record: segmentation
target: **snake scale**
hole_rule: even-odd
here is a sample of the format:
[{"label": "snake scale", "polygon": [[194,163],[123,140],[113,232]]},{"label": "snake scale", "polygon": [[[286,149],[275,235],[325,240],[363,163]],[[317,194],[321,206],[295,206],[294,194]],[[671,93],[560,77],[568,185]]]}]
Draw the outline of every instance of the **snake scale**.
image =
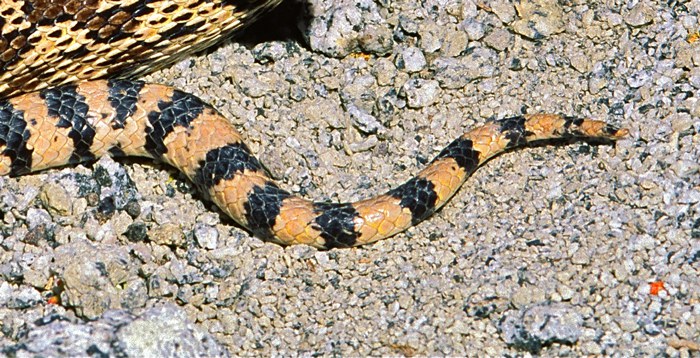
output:
[{"label": "snake scale", "polygon": [[488,159],[504,150],[536,140],[566,137],[584,137],[616,140],[628,132],[600,121],[546,114],[517,116],[489,122],[462,135],[447,146],[416,176],[383,195],[353,203],[312,202],[294,195],[276,185],[227,119],[197,97],[174,88],[131,80],[140,75],[161,68],[214,44],[278,4],[278,0],[7,0],[0,8],[0,175],[20,175],[52,167],[94,160],[103,155],[148,157],[162,161],[182,171],[198,189],[233,219],[258,237],[283,244],[306,244],[325,249],[366,244],[394,235],[423,220],[440,208],[452,197],[469,175]]}]

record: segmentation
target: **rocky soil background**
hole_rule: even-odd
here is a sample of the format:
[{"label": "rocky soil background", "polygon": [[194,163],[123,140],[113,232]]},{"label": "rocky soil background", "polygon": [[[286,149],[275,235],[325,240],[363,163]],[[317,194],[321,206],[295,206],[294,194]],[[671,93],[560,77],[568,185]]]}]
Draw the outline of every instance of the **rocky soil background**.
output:
[{"label": "rocky soil background", "polygon": [[616,143],[566,142],[508,152],[481,168],[443,210],[408,232],[367,247],[326,251],[265,243],[243,231],[195,192],[191,184],[173,169],[144,161],[103,159],[91,165],[53,170],[17,178],[0,177],[0,345],[5,356],[39,356],[400,355],[641,355],[698,356],[700,340],[700,105],[697,94],[700,84],[699,1],[523,1],[433,0],[419,1],[290,1],[233,41],[146,78],[192,92],[218,108],[240,128],[250,146],[284,187],[314,200],[354,200],[381,193],[411,177],[445,145],[469,128],[493,118],[546,111],[604,119],[631,129],[631,136]]}]

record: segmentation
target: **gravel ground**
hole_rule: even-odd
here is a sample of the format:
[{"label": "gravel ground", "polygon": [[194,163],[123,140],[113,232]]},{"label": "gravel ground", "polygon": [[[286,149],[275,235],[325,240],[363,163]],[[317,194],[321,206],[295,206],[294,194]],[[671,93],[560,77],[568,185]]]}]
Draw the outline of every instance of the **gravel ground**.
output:
[{"label": "gravel ground", "polygon": [[470,127],[489,119],[525,113],[551,112],[603,118],[631,129],[631,136],[614,145],[580,142],[527,148],[502,155],[478,171],[444,209],[408,232],[367,247],[322,252],[308,247],[281,247],[252,237],[202,199],[176,170],[148,162],[104,159],[88,167],[67,168],[16,178],[0,178],[0,347],[9,356],[100,355],[428,355],[661,355],[700,356],[700,103],[694,94],[700,86],[699,2],[652,1],[596,2],[430,0],[419,2],[340,0],[333,3],[310,0],[302,5],[290,1],[235,41],[146,78],[188,90],[214,105],[241,129],[249,144],[285,188],[315,200],[354,200],[387,191],[410,177],[446,144]]}]

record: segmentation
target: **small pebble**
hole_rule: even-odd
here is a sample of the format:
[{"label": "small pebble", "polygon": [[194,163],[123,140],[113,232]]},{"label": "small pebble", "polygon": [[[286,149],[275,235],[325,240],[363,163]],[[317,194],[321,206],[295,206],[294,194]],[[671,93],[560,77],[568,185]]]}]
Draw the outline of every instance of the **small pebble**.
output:
[{"label": "small pebble", "polygon": [[428,106],[436,102],[438,98],[440,90],[438,82],[434,80],[411,79],[405,83],[402,89],[405,94],[409,108],[420,108]]},{"label": "small pebble", "polygon": [[397,57],[396,64],[397,69],[403,69],[407,72],[412,73],[421,71],[425,67],[427,63],[425,58],[421,50],[415,47],[408,47]]}]

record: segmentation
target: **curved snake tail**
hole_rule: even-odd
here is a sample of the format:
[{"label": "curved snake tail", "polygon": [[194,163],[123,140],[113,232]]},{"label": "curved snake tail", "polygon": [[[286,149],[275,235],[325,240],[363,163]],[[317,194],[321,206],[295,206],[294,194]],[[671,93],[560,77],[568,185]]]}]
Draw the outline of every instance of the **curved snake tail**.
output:
[{"label": "curved snake tail", "polygon": [[18,175],[57,166],[93,160],[103,155],[148,157],[168,163],[184,173],[195,185],[229,216],[259,237],[286,245],[306,244],[320,248],[350,247],[374,242],[394,235],[425,219],[445,204],[458,190],[467,177],[488,159],[507,149],[540,139],[576,137],[619,139],[628,132],[599,121],[552,115],[526,115],[491,121],[464,134],[447,146],[415,177],[382,195],[353,203],[314,202],[298,197],[283,189],[272,180],[229,121],[197,97],[170,87],[126,80],[108,80],[61,86],[0,101],[0,175]]}]

